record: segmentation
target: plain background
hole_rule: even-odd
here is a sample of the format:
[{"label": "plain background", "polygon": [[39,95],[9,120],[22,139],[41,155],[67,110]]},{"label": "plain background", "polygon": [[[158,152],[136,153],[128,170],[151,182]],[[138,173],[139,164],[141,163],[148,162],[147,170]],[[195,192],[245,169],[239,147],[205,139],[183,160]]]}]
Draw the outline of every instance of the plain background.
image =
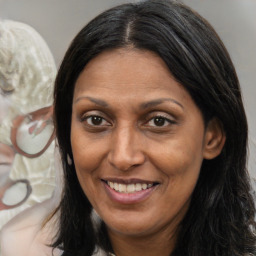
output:
[{"label": "plain background", "polygon": [[[249,171],[256,179],[256,93],[256,0],[184,0],[183,2],[197,11],[211,23],[224,42],[230,54],[238,73],[242,89],[249,125],[249,146],[250,150],[249,165]],[[25,0],[0,0],[0,19],[10,19],[26,23],[35,28],[45,40],[53,54],[58,67],[68,46],[73,38],[82,27],[91,19],[104,10],[117,4],[129,2],[125,0]]]}]

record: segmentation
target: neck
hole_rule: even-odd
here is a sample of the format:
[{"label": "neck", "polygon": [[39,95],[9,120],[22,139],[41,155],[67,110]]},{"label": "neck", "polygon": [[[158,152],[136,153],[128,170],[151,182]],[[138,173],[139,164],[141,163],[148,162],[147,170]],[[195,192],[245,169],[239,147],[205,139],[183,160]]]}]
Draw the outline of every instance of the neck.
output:
[{"label": "neck", "polygon": [[111,230],[108,231],[108,232],[111,243],[116,256],[131,256],[129,255],[138,256],[144,255],[151,256],[159,255],[164,256],[170,256],[174,248],[176,240],[176,232],[169,233],[163,232],[161,236],[155,234],[146,236],[137,236],[135,237],[130,235],[124,235]]}]

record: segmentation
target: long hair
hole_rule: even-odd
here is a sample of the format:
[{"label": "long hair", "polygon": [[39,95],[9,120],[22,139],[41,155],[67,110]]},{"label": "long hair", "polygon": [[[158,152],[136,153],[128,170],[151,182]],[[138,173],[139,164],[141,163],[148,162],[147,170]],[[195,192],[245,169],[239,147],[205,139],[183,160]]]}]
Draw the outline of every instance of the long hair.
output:
[{"label": "long hair", "polygon": [[159,0],[150,0],[137,3],[121,5],[106,11],[99,15],[83,28],[74,39],[65,56],[56,79],[55,90],[55,118],[57,137],[62,157],[65,180],[65,185],[63,197],[59,207],[60,217],[60,224],[54,247],[62,247],[66,255],[91,255],[96,247],[100,245],[107,250],[111,250],[111,246],[108,241],[106,232],[102,228],[101,235],[95,233],[91,218],[92,207],[80,186],[76,174],[74,164],[68,166],[67,153],[72,159],[72,151],[70,141],[72,101],[75,82],[87,63],[96,56],[106,50],[129,47],[148,50],[155,53],[163,59],[175,79],[187,90],[202,113],[206,125],[214,116],[220,121],[226,136],[226,142],[220,155],[216,159],[203,161],[199,178],[191,199],[191,203],[187,213],[180,225],[180,230],[172,256],[212,256],[229,255],[235,256],[256,255],[255,242],[256,238],[255,233],[256,225],[254,220],[255,208],[250,191],[250,185],[248,173],[246,168],[247,156],[247,121],[242,101],[239,83],[234,67],[227,51],[213,28],[201,17],[189,8],[175,1]]}]

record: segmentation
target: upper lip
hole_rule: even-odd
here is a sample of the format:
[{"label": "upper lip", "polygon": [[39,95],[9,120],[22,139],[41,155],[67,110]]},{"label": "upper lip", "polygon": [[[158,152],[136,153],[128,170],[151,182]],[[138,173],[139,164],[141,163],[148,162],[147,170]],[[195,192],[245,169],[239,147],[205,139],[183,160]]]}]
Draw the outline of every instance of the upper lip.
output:
[{"label": "upper lip", "polygon": [[105,182],[110,182],[124,184],[134,184],[138,183],[143,184],[157,184],[160,183],[156,181],[144,180],[146,179],[131,178],[127,179],[126,177],[126,179],[122,178],[116,178],[110,177],[112,178],[102,178],[101,180]]}]

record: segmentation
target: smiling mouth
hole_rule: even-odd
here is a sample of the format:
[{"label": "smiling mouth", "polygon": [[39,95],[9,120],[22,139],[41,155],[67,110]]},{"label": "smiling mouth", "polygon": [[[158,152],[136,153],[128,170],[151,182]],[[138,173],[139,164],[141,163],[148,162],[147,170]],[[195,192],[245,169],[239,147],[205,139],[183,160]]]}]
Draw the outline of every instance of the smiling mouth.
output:
[{"label": "smiling mouth", "polygon": [[154,186],[158,185],[160,183],[135,183],[127,184],[114,182],[108,181],[104,181],[109,187],[117,192],[121,193],[125,193],[127,194],[139,192],[145,190],[146,190],[153,187]]}]

